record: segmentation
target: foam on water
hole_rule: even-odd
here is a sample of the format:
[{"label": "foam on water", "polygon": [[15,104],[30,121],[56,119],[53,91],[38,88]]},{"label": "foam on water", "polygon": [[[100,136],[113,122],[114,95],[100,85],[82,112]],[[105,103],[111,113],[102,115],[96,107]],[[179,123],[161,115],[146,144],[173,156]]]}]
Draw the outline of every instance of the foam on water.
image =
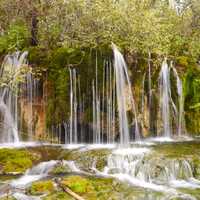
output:
[{"label": "foam on water", "polygon": [[39,197],[35,197],[26,195],[22,193],[16,192],[18,193],[14,193],[13,196],[16,200],[41,200],[41,198]]},{"label": "foam on water", "polygon": [[176,192],[176,191],[165,186],[155,184],[140,180],[136,178],[134,178],[131,176],[127,174],[124,174],[121,173],[112,175],[114,177],[122,181],[124,181],[130,183],[130,184],[145,188],[151,189],[155,191],[164,192]]},{"label": "foam on water", "polygon": [[86,146],[83,144],[66,144],[61,146],[63,147],[61,148],[66,149],[78,149]]},{"label": "foam on water", "polygon": [[74,161],[64,161],[64,165],[67,165],[70,169],[72,172],[81,172],[81,171],[76,165]]},{"label": "foam on water", "polygon": [[120,149],[117,149],[112,152],[112,154],[125,156],[126,155],[138,155],[146,153],[150,151],[148,148],[124,148]]},{"label": "foam on water", "polygon": [[88,145],[84,148],[87,150],[100,149],[113,149],[117,146],[114,144],[94,144],[90,145]]},{"label": "foam on water", "polygon": [[191,179],[189,180],[174,180],[170,181],[170,185],[175,188],[194,188],[192,189],[200,188],[200,181],[199,181],[195,179]]}]

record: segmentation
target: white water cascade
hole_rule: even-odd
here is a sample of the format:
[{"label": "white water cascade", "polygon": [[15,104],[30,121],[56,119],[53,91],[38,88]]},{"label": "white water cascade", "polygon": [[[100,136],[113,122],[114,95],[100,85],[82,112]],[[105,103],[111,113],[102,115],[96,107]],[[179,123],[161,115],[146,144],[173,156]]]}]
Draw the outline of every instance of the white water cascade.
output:
[{"label": "white water cascade", "polygon": [[[134,116],[135,134],[135,139],[139,141],[140,137],[137,119],[136,109],[129,78],[127,68],[127,66],[124,59],[122,55],[114,44],[112,44],[112,46],[114,54],[114,64],[116,80],[116,90],[117,96],[118,114],[119,118],[120,136],[120,144],[123,145],[128,145],[130,142],[130,137],[128,124],[128,120],[126,110],[126,106],[127,98],[129,98],[131,102],[131,106],[133,111]],[[128,86],[128,97],[125,91],[125,87],[126,89]]]},{"label": "white water cascade", "polygon": [[[165,59],[162,64],[162,65],[159,77],[159,81],[160,99],[160,110],[162,121],[163,131],[162,136],[167,137],[169,137],[168,138],[173,136],[173,132],[179,136],[181,136],[184,129],[184,102],[183,91],[182,82],[178,75],[177,71],[176,71],[171,62],[171,66],[169,67],[166,59]],[[178,102],[178,106],[173,102],[175,102],[172,98],[171,90],[173,82],[172,81],[170,77],[170,73],[171,71],[170,69],[174,70],[172,71],[176,79],[176,86]],[[177,129],[175,132],[173,129],[173,120],[175,120],[175,122]]]},{"label": "white water cascade", "polygon": [[32,168],[27,170],[25,174],[26,175],[24,175],[18,179],[15,180],[11,182],[11,186],[17,188],[24,188],[30,184],[31,183],[47,176],[48,174],[54,167],[59,161],[54,160],[50,160],[52,161],[42,162]]},{"label": "white water cascade", "polygon": [[172,193],[177,194],[176,188],[185,188],[189,187],[194,188],[200,188],[200,181],[194,177],[193,163],[189,160],[181,158],[179,159],[167,159],[165,160],[161,157],[154,157],[151,153],[151,149],[142,147],[141,148],[119,149],[113,151],[108,157],[107,161],[107,165],[102,172],[95,170],[102,175],[114,177],[140,187],[147,188],[157,191],[165,192],[169,194]]},{"label": "white water cascade", "polygon": [[172,66],[173,71],[176,78],[177,86],[178,102],[179,106],[178,115],[178,130],[177,132],[179,137],[184,134],[185,129],[185,125],[184,110],[184,100],[183,89],[182,82],[178,75],[177,70]]},{"label": "white water cascade", "polygon": [[[78,105],[77,94],[77,76],[76,69],[69,69],[70,73],[70,131],[68,141],[67,143],[73,144],[73,143],[77,144],[78,140],[77,129],[77,109]],[[66,136],[66,133],[65,134]]]},{"label": "white water cascade", "polygon": [[0,140],[1,142],[14,143],[18,143],[19,141],[18,128],[18,96],[17,98],[18,92],[18,84],[16,80],[18,75],[20,74],[20,68],[24,65],[26,64],[26,58],[28,53],[26,52],[22,53],[22,54],[19,52],[15,52],[15,53],[7,55],[4,60],[0,70],[0,76],[2,81],[8,83],[0,88],[0,110],[1,126],[2,126],[0,134]]},{"label": "white water cascade", "polygon": [[[162,64],[161,70],[159,76],[159,82],[160,100],[160,110],[162,121],[163,131],[162,135],[165,137],[170,138],[172,135],[172,114],[175,113],[176,115],[177,111],[176,107],[172,99],[171,94],[171,88],[170,73],[170,69],[167,62],[167,59],[165,59]],[[171,112],[172,109],[175,112]]]},{"label": "white water cascade", "polygon": [[186,2],[187,4],[188,0],[169,0],[169,7],[175,10],[178,15],[181,14],[182,11],[186,5]]},{"label": "white water cascade", "polygon": [[39,88],[39,79],[35,78],[31,72],[28,72],[26,76],[26,83],[25,88],[26,86],[26,90],[25,99],[26,97],[28,107],[30,112],[28,114],[28,120],[27,124],[28,130],[28,138],[29,140],[33,140],[34,138],[34,105],[38,104]]}]

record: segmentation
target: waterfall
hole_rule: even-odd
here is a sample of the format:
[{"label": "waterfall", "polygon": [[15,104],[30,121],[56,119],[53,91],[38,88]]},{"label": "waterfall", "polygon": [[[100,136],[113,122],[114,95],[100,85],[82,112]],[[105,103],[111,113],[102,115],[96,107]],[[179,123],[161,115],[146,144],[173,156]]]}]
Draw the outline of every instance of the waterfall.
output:
[{"label": "waterfall", "polygon": [[106,125],[107,139],[107,143],[114,143],[115,139],[115,114],[114,116],[115,112],[115,83],[113,82],[115,77],[112,65],[113,64],[109,61],[108,60],[105,64],[105,77],[106,83],[105,83],[106,107]]},{"label": "waterfall", "polygon": [[171,94],[171,88],[170,73],[170,69],[167,62],[167,59],[165,59],[162,64],[161,70],[159,76],[159,81],[160,99],[160,105],[161,113],[163,128],[163,136],[166,137],[171,137],[172,135],[172,118],[173,112],[171,112],[171,110],[172,108],[174,112],[176,115],[177,111],[176,107],[172,99]]},{"label": "waterfall", "polygon": [[178,103],[179,109],[177,109],[171,94],[171,87],[173,83],[171,79],[170,78],[170,69],[168,65],[167,60],[165,59],[162,64],[162,65],[159,77],[160,100],[160,105],[161,113],[163,128],[163,136],[167,137],[171,137],[173,132],[172,125],[173,119],[175,119],[176,127],[177,125],[177,130],[175,133],[180,137],[182,133],[182,129],[184,128],[184,101],[182,83],[181,79],[180,79],[176,70],[171,63],[171,68],[173,71],[174,75],[176,79],[176,87],[178,98]]},{"label": "waterfall", "polygon": [[75,145],[78,141],[77,126],[77,115],[78,107],[77,90],[77,76],[76,69],[69,69],[70,75],[70,130],[69,139],[67,143],[71,143],[69,144],[75,143]]},{"label": "waterfall", "polygon": [[180,79],[176,70],[172,65],[172,67],[173,71],[176,78],[177,84],[176,82],[177,87],[178,101],[179,106],[178,117],[178,136],[184,135],[181,133],[183,132],[185,127],[184,122],[185,124],[184,113],[184,101],[183,88],[181,79]]},{"label": "waterfall", "polygon": [[131,104],[134,115],[135,129],[135,138],[136,140],[140,139],[140,134],[139,134],[137,118],[135,103],[133,97],[131,86],[127,70],[127,66],[124,59],[122,55],[114,44],[112,44],[112,46],[114,54],[114,63],[116,82],[116,83],[117,103],[118,107],[119,125],[120,129],[120,144],[123,145],[128,145],[130,142],[130,137],[129,133],[128,120],[126,110],[127,94],[125,93],[125,89],[128,85],[128,94],[131,101]]},{"label": "waterfall", "polygon": [[30,112],[28,114],[29,116],[28,119],[29,117],[28,121],[29,119],[28,124],[28,131],[29,139],[31,139],[32,141],[33,137],[33,78],[31,73],[28,73],[27,76],[27,81],[26,81],[27,86],[26,90],[27,88],[27,95],[29,106],[29,110]]},{"label": "waterfall", "polygon": [[136,185],[143,187],[148,188],[155,190],[168,192],[169,187],[177,188],[181,187],[188,186],[195,188],[200,188],[200,181],[194,178],[194,173],[193,162],[189,160],[181,158],[177,159],[167,159],[167,157],[164,161],[162,157],[155,157],[151,155],[151,151],[147,148],[136,148],[126,149],[122,149],[114,150],[108,157],[107,161],[107,165],[101,173],[108,176],[119,178],[120,180],[124,180]]},{"label": "waterfall", "polygon": [[96,114],[97,114],[96,111],[96,94],[94,81],[93,79],[92,85],[93,101],[92,106],[93,104],[93,110],[92,108],[93,112],[93,143],[97,143],[97,122],[96,117],[97,119]]},{"label": "waterfall", "polygon": [[151,86],[152,88],[151,79],[151,54],[149,51],[148,66],[148,90],[149,94],[148,98],[149,96],[149,101],[148,105],[149,109],[149,131],[151,134],[152,129],[151,131],[151,113],[152,99],[152,90]]},{"label": "waterfall", "polygon": [[170,72],[168,67],[167,60],[164,60],[163,64],[162,62],[162,67],[161,69],[159,78],[160,78],[159,82],[160,96],[161,114],[162,115],[163,129],[163,135],[166,137],[170,137],[172,130],[171,131],[170,114],[170,100],[171,96],[170,81]]},{"label": "waterfall", "polygon": [[188,1],[189,0],[169,0],[169,7],[175,10],[178,15],[180,15],[186,5],[187,5]]},{"label": "waterfall", "polygon": [[19,142],[18,125],[18,96],[17,98],[18,92],[18,84],[16,81],[17,77],[20,73],[20,68],[21,66],[26,64],[26,58],[28,53],[26,52],[22,53],[22,54],[19,52],[15,52],[15,53],[7,55],[5,58],[1,67],[0,74],[1,80],[6,81],[8,84],[0,88],[0,114],[2,126],[0,136],[0,141],[3,142],[8,142],[15,143]]},{"label": "waterfall", "polygon": [[[92,94],[93,117],[93,143],[94,143],[98,144],[103,143],[103,139],[104,129],[106,127],[107,140],[106,143],[113,143],[115,139],[115,89],[114,74],[112,64],[110,61],[105,61],[103,67],[103,80],[102,95],[102,99],[100,95],[99,88],[97,87],[98,83],[97,65],[97,61],[96,64],[96,80],[92,82]],[[106,115],[104,117],[104,111],[106,111]]]},{"label": "waterfall", "polygon": [[29,108],[28,119],[27,125],[28,129],[28,134],[29,140],[33,140],[34,138],[34,105],[38,103],[37,100],[38,100],[39,92],[39,80],[33,76],[34,75],[30,72],[28,72],[26,76],[26,93],[27,103]]},{"label": "waterfall", "polygon": [[27,170],[25,174],[26,175],[21,176],[20,178],[15,180],[11,182],[11,186],[15,188],[19,188],[21,189],[25,188],[31,184],[29,183],[31,183],[47,176],[50,171],[60,162],[55,160],[54,160],[50,160],[52,161],[42,162],[32,168]]}]

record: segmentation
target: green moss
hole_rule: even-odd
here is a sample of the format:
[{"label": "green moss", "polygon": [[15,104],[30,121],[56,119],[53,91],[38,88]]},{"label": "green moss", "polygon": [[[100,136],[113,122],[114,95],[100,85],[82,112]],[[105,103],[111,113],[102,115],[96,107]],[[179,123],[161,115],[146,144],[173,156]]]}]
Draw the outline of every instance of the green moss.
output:
[{"label": "green moss", "polygon": [[0,165],[1,169],[0,172],[3,173],[13,173],[11,172],[20,173],[24,173],[28,168],[32,167],[34,161],[36,161],[39,159],[38,155],[34,154],[31,154],[29,151],[20,149],[0,149]]},{"label": "green moss", "polygon": [[58,165],[53,169],[51,173],[54,174],[62,174],[67,173],[71,171],[67,166],[65,166],[58,164],[60,165]]},{"label": "green moss", "polygon": [[111,192],[113,192],[113,180],[111,179],[105,179],[88,177],[75,176],[71,176],[64,178],[61,185],[69,187],[73,192],[77,193],[85,199],[95,200],[96,199],[107,199],[112,196]]},{"label": "green moss", "polygon": [[177,64],[183,66],[187,67],[189,63],[189,58],[184,56],[180,56],[176,58]]},{"label": "green moss", "polygon": [[41,199],[46,200],[74,200],[74,198],[73,198],[66,193],[64,192],[56,192],[52,193]]},{"label": "green moss", "polygon": [[72,191],[77,193],[82,197],[87,200],[97,200],[120,199],[150,199],[147,197],[153,197],[156,199],[162,195],[163,194],[151,192],[148,190],[144,190],[141,188],[133,187],[126,184],[121,183],[113,179],[109,178],[86,177],[76,176],[70,176],[65,178],[64,178],[62,182],[63,186],[65,186],[69,187]]},{"label": "green moss", "polygon": [[68,187],[76,193],[82,194],[85,193],[90,192],[88,191],[92,190],[92,186],[90,182],[86,179],[82,177],[78,176],[69,176],[71,177],[67,177],[67,178],[62,180],[62,184]]},{"label": "green moss", "polygon": [[190,67],[185,75],[184,82],[184,86],[185,106],[185,113],[186,127],[189,133],[194,134],[200,134],[200,110],[199,103],[200,105],[200,92],[199,94],[200,88],[200,72],[199,67],[194,65]]},{"label": "green moss", "polygon": [[61,155],[62,158],[66,160],[75,160],[78,165],[81,168],[79,169],[83,169],[87,171],[90,171],[92,163],[95,161],[96,165],[96,167],[98,170],[102,170],[105,166],[107,161],[107,157],[110,152],[110,150],[106,149],[102,149],[100,150],[96,150],[86,151],[80,152],[82,151],[73,151],[69,152],[64,150]]},{"label": "green moss", "polygon": [[48,180],[49,181],[41,181],[32,183],[31,187],[28,189],[28,193],[31,195],[40,195],[49,193],[53,192],[55,188],[54,189],[54,185],[52,181]]}]

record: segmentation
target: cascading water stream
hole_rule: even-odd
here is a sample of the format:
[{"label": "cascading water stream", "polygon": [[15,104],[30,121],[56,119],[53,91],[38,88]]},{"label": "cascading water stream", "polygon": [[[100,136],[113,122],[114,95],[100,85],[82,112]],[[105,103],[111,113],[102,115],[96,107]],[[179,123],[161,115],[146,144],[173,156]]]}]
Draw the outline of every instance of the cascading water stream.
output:
[{"label": "cascading water stream", "polygon": [[114,54],[114,64],[116,80],[116,90],[117,96],[118,114],[119,118],[120,136],[120,144],[123,145],[129,145],[130,141],[130,137],[128,124],[128,120],[126,110],[127,95],[125,92],[125,88],[129,87],[128,88],[128,93],[129,97],[131,100],[132,109],[134,113],[135,127],[135,139],[139,141],[140,137],[137,119],[136,109],[131,88],[131,86],[127,70],[127,67],[124,59],[122,55],[114,44],[112,44],[112,46]]},{"label": "cascading water stream", "polygon": [[[175,119],[175,124],[176,122],[177,129],[175,133],[179,136],[181,136],[183,128],[184,128],[184,104],[183,93],[182,82],[178,75],[177,71],[176,71],[171,62],[171,67],[169,68],[168,64],[166,59],[165,59],[162,64],[162,65],[159,77],[159,81],[160,99],[160,103],[161,115],[163,127],[163,136],[166,137],[172,137],[173,133],[173,129],[172,125],[173,123],[173,119]],[[179,109],[178,110],[176,106],[173,99],[172,100],[171,88],[173,84],[173,83],[170,77],[170,70],[171,68],[176,79],[176,88],[177,92],[178,104]]]},{"label": "cascading water stream", "polygon": [[166,137],[170,137],[172,132],[171,128],[170,117],[170,100],[171,96],[170,81],[170,72],[168,67],[167,60],[165,59],[162,64],[162,66],[159,77],[160,78],[159,83],[160,95],[160,99],[161,111],[163,127],[163,135]]},{"label": "cascading water stream", "polygon": [[162,64],[161,70],[159,76],[159,81],[160,99],[160,103],[161,115],[163,127],[163,131],[162,135],[165,137],[169,138],[172,137],[173,133],[172,126],[172,119],[175,114],[176,117],[177,113],[177,109],[175,104],[172,98],[171,93],[171,86],[170,73],[170,69],[167,62],[167,59],[165,59]]},{"label": "cascading water stream", "polygon": [[178,15],[180,15],[182,11],[186,5],[186,3],[189,1],[185,0],[169,0],[169,7],[175,10]]},{"label": "cascading water stream", "polygon": [[176,78],[177,83],[177,87],[178,101],[179,105],[178,118],[178,136],[181,137],[179,136],[183,135],[184,129],[185,127],[184,122],[185,124],[184,115],[184,103],[183,88],[181,79],[180,79],[176,70],[172,65],[172,67],[173,71]]},{"label": "cascading water stream", "polygon": [[[73,143],[77,144],[78,140],[77,127],[77,111],[78,107],[77,92],[77,77],[76,70],[74,69],[69,69],[70,75],[70,130],[69,139],[67,143],[73,144]],[[65,135],[67,134],[66,132]]]},{"label": "cascading water stream", "polygon": [[0,111],[2,122],[1,134],[0,141],[3,142],[14,143],[18,143],[19,141],[18,126],[18,96],[17,98],[18,92],[18,84],[16,81],[17,76],[20,74],[20,70],[21,66],[25,65],[26,63],[27,52],[20,54],[20,52],[16,52],[14,53],[6,56],[1,67],[0,76],[2,80],[7,82],[9,84],[0,88]]},{"label": "cascading water stream", "polygon": [[119,178],[120,180],[127,181],[134,185],[158,191],[176,193],[176,190],[173,188],[185,187],[200,188],[200,181],[195,178],[193,174],[194,174],[193,164],[189,160],[180,158],[181,159],[169,159],[163,160],[162,157],[152,157],[150,149],[142,147],[144,148],[121,149],[115,150],[109,155],[107,160],[107,164],[102,172],[96,170],[96,172],[106,176],[109,176]]}]

